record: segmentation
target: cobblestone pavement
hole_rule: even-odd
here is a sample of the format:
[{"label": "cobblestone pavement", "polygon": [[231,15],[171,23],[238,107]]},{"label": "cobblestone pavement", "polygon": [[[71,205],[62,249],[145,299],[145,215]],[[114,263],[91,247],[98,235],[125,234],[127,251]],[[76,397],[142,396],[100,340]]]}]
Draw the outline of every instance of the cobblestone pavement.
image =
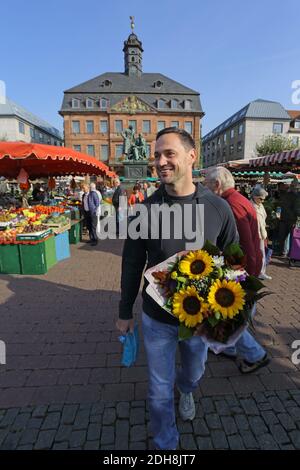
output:
[{"label": "cobblestone pavement", "polygon": [[[72,247],[72,257],[56,265],[45,276],[0,275],[0,339],[6,343],[6,365],[0,365],[0,449],[151,449],[151,437],[148,427],[148,414],[146,401],[147,373],[143,346],[136,366],[128,369],[120,366],[121,345],[114,327],[118,305],[122,241],[106,241],[99,243],[96,249],[83,243]],[[267,348],[272,360],[268,366],[246,376],[240,374],[235,363],[210,353],[205,374],[195,395],[197,413],[194,422],[182,422],[178,417],[178,426],[181,434],[180,449],[300,449],[300,387],[299,366],[291,362],[293,340],[300,339],[300,268],[289,268],[286,261],[275,259],[267,271],[274,277],[267,284],[274,294],[263,299],[260,303],[255,322],[257,339]],[[140,312],[140,298],[135,307],[136,312]]]}]

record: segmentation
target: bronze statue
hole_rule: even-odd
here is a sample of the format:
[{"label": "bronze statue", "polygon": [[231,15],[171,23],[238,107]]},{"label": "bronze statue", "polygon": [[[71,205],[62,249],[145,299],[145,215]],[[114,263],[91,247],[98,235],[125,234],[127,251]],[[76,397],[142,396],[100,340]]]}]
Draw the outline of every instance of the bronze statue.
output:
[{"label": "bronze statue", "polygon": [[127,160],[138,161],[147,159],[147,145],[145,139],[140,132],[136,139],[134,133],[132,126],[128,126],[130,127],[122,132],[122,136],[124,140],[123,148],[123,152]]}]

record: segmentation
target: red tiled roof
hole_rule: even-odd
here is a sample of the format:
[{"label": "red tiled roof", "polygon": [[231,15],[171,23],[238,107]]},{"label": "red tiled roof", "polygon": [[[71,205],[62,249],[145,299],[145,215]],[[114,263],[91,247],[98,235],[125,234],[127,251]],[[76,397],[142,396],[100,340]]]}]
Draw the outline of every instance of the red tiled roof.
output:
[{"label": "red tiled roof", "polygon": [[287,112],[293,120],[299,118],[300,118],[300,110],[287,110]]}]

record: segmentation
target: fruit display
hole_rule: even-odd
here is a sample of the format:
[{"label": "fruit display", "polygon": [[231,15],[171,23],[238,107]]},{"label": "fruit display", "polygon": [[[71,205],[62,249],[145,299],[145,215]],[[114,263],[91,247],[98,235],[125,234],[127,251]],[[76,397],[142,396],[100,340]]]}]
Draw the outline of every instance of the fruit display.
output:
[{"label": "fruit display", "polygon": [[63,215],[59,215],[61,216],[52,216],[48,218],[47,217],[46,223],[49,225],[53,224],[58,225],[67,225],[69,222],[69,218]]}]

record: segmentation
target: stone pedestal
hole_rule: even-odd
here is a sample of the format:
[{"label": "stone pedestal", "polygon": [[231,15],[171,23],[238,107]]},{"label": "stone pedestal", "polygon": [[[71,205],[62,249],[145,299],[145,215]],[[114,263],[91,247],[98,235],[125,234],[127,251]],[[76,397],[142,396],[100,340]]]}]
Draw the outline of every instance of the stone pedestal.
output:
[{"label": "stone pedestal", "polygon": [[133,180],[137,180],[146,179],[147,175],[148,161],[124,161],[123,166],[124,164],[124,177],[127,179]]}]

